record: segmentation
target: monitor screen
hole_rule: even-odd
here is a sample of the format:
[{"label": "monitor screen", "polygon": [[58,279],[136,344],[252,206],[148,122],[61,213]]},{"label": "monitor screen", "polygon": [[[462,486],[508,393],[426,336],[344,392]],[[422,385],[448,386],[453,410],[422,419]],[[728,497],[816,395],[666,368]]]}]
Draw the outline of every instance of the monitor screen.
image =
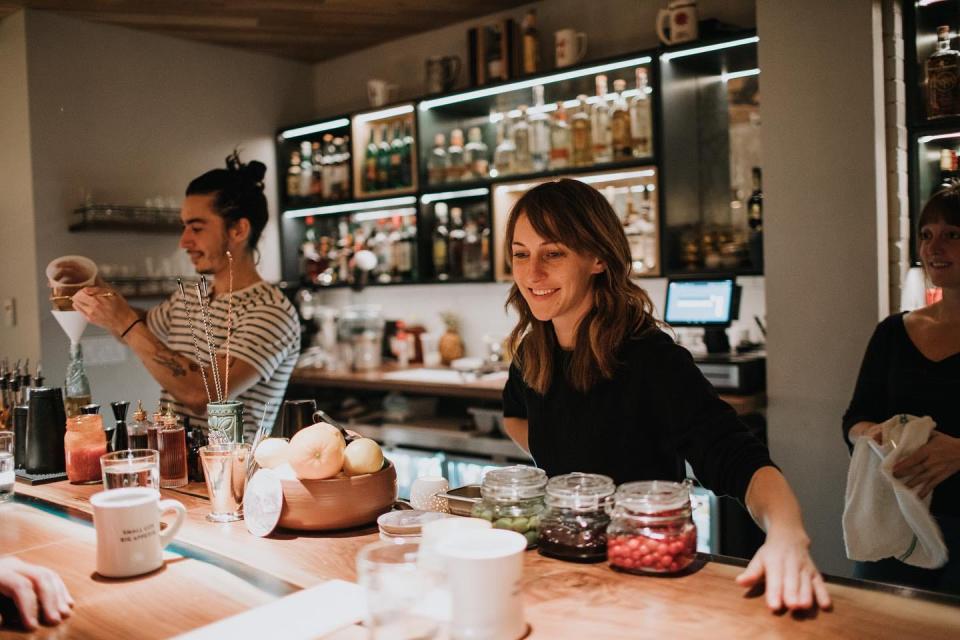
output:
[{"label": "monitor screen", "polygon": [[729,326],[732,317],[735,288],[733,277],[723,279],[699,280],[672,280],[668,281],[664,319],[671,326]]}]

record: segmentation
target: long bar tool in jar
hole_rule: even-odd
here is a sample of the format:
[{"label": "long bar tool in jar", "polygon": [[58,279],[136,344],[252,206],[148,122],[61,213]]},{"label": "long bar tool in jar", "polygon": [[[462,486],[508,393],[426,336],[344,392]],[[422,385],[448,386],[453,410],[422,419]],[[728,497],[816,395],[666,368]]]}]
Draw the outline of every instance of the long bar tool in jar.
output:
[{"label": "long bar tool in jar", "polygon": [[521,465],[516,465],[488,471],[484,476],[481,485],[482,500],[474,506],[472,515],[492,522],[494,528],[513,530],[525,536],[528,543],[528,549],[536,546],[541,515],[545,507],[544,490],[547,480],[546,474],[542,469]]},{"label": "long bar tool in jar", "polygon": [[605,475],[582,473],[572,473],[551,478],[546,487],[546,509],[541,516],[538,543],[539,554],[563,560],[582,562],[600,562],[607,559],[607,528],[610,522],[610,512],[615,486],[613,480]]},{"label": "long bar tool in jar", "polygon": [[680,483],[660,480],[625,483],[615,492],[612,519],[607,531],[608,557],[613,568],[636,573],[676,573],[688,567],[696,557],[697,530],[692,518],[690,495],[692,484],[689,480]]}]

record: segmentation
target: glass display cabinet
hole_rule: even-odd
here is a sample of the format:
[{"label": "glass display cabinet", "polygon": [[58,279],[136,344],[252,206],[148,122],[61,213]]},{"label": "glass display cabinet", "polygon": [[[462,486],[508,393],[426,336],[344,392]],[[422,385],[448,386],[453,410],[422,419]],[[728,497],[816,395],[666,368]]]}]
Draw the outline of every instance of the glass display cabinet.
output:
[{"label": "glass display cabinet", "polygon": [[352,199],[351,142],[350,119],[344,116],[293,127],[280,132],[277,137],[277,160],[280,204],[283,211],[301,208],[313,207]]},{"label": "glass display cabinet", "polygon": [[417,176],[418,167],[416,137],[417,131],[413,102],[372,111],[363,112],[353,116],[353,172],[355,177],[353,194],[356,199],[415,193],[418,187]]},{"label": "glass display cabinet", "polygon": [[422,282],[490,282],[492,278],[494,248],[491,243],[491,223],[488,186],[467,189],[428,193],[421,196],[420,203],[421,270],[420,277]]}]

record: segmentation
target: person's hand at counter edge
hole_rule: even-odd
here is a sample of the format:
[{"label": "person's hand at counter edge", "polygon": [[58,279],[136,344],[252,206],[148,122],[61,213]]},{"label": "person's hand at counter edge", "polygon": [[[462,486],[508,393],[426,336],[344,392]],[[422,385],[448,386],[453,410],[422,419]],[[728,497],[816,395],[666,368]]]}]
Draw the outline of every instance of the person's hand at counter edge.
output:
[{"label": "person's hand at counter edge", "polygon": [[[110,331],[115,337],[119,337],[140,315],[121,295],[109,288],[102,288],[93,286],[84,288],[73,296],[73,306],[78,311],[91,323]],[[106,292],[113,295],[106,296]]]},{"label": "person's hand at counter edge", "polygon": [[808,609],[816,605],[823,609],[831,609],[832,603],[823,578],[809,553],[810,540],[803,526],[798,503],[784,477],[775,467],[765,466],[755,472],[748,488],[746,498],[747,508],[766,532],[766,539],[743,572],[736,577],[737,584],[749,588],[764,579],[767,606],[773,611]]},{"label": "person's hand at counter edge", "polygon": [[[71,615],[74,601],[59,575],[53,571],[41,566],[29,564],[15,557],[0,557],[0,595],[10,598],[16,606],[25,627],[29,630],[36,629],[40,622],[39,616],[42,612],[44,622],[51,625],[58,624]],[[0,626],[5,622],[0,618]]]}]

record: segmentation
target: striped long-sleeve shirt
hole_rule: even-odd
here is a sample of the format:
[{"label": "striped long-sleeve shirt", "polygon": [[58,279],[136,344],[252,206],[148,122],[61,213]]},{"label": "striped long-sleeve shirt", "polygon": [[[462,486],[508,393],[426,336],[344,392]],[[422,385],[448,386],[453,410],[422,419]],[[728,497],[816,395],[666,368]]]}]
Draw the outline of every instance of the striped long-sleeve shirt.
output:
[{"label": "striped long-sleeve shirt", "polygon": [[[262,281],[233,293],[233,325],[229,356],[246,362],[258,372],[258,378],[255,384],[234,398],[244,404],[244,433],[247,440],[252,439],[267,404],[271,403],[270,419],[276,415],[300,352],[300,333],[298,316],[293,306],[277,287]],[[197,358],[187,318],[189,310],[200,349],[200,363],[206,371],[211,394],[216,395],[210,372],[210,359],[196,298],[189,299],[189,307],[177,292],[147,313],[146,322],[151,331],[170,348],[195,362]],[[229,296],[222,294],[212,298],[212,289],[207,300],[212,342],[218,354],[225,353]],[[206,427],[206,416],[196,415],[171,395],[166,389],[162,389],[161,401],[172,404],[177,413],[190,417],[190,424]]]}]

